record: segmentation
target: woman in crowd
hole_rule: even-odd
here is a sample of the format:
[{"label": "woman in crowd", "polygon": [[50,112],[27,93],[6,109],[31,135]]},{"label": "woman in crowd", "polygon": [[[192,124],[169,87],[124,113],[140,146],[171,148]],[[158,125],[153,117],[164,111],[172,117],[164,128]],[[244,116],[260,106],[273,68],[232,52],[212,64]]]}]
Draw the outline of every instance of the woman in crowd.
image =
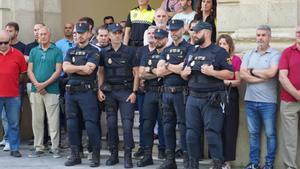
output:
[{"label": "woman in crowd", "polygon": [[216,12],[217,6],[217,1],[215,0],[199,0],[197,5],[196,10],[197,14],[195,15],[194,19],[197,20],[210,23],[211,24],[213,29],[212,30],[212,42],[216,43],[216,16],[217,10]]},{"label": "woman in crowd", "polygon": [[217,41],[218,45],[223,48],[229,53],[228,62],[232,64],[233,69],[234,73],[234,77],[232,79],[224,80],[225,85],[227,86],[227,90],[229,93],[229,104],[226,105],[225,111],[225,115],[223,133],[223,147],[224,161],[223,169],[230,169],[230,161],[234,161],[236,158],[236,146],[238,130],[239,120],[239,95],[238,88],[236,88],[240,85],[241,81],[239,74],[241,62],[240,56],[234,55],[234,44],[232,39],[229,35],[225,34],[221,34],[223,35],[220,35]]}]

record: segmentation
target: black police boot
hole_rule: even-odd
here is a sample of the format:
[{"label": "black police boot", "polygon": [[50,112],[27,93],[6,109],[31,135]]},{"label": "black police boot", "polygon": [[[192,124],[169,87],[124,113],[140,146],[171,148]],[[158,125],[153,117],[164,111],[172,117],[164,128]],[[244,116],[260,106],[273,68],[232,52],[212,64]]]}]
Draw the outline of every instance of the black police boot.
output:
[{"label": "black police boot", "polygon": [[198,160],[193,159],[189,159],[189,168],[187,169],[199,169],[199,164]]},{"label": "black police boot", "polygon": [[222,169],[222,161],[218,159],[213,159],[213,165],[212,169]]},{"label": "black police boot", "polygon": [[81,161],[80,152],[79,148],[75,146],[71,146],[71,154],[70,158],[66,161],[64,165],[67,166],[73,166],[79,164],[81,164]]},{"label": "black police boot", "polygon": [[137,158],[140,157],[144,156],[144,148],[140,147],[137,152],[136,152],[132,155]]},{"label": "black police boot", "polygon": [[159,149],[158,152],[158,158],[160,159],[164,159],[166,157],[165,150],[166,149]]},{"label": "black police boot", "polygon": [[131,148],[125,148],[124,163],[124,168],[133,168],[132,157],[132,152]]},{"label": "black police boot", "polygon": [[175,160],[175,155],[174,151],[166,150],[166,159],[162,165],[160,165],[158,169],[177,169],[177,166]]},{"label": "black police boot", "polygon": [[183,163],[184,169],[188,169],[189,165],[189,161],[188,154],[186,151],[183,151]]},{"label": "black police boot", "polygon": [[100,148],[93,148],[92,157],[90,164],[90,167],[98,167],[100,164]]},{"label": "black police boot", "polygon": [[115,146],[115,148],[110,149],[111,154],[109,158],[106,162],[107,167],[108,166],[111,166],[116,164],[119,163],[118,154],[118,150]]},{"label": "black police boot", "polygon": [[152,154],[152,148],[145,148],[144,152],[144,156],[141,160],[137,162],[137,166],[140,167],[144,167],[150,165],[154,164],[153,163]]}]

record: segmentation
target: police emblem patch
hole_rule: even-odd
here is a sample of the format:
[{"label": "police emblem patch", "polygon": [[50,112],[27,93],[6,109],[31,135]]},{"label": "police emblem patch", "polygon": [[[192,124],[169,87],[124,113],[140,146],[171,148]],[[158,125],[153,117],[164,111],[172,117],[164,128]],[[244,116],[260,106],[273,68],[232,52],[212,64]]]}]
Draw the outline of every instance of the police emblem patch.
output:
[{"label": "police emblem patch", "polygon": [[112,59],[110,57],[108,60],[108,64],[112,64]]},{"label": "police emblem patch", "polygon": [[170,60],[170,55],[168,53],[166,57],[167,61]]},{"label": "police emblem patch", "polygon": [[152,64],[152,60],[148,60],[148,65],[151,66]]}]

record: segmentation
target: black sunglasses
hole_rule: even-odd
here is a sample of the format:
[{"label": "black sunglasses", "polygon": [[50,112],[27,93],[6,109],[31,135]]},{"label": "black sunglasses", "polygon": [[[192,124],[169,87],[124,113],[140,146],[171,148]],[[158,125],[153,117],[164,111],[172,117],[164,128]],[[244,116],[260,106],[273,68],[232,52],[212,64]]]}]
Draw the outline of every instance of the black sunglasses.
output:
[{"label": "black sunglasses", "polygon": [[9,41],[2,41],[4,42],[0,42],[0,45],[6,44],[5,45],[9,44]]}]

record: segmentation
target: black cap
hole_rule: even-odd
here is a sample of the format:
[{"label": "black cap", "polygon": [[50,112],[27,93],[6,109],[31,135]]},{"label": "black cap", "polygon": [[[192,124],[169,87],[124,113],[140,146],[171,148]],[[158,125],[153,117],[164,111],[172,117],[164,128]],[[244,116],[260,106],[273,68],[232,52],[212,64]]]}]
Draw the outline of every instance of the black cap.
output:
[{"label": "black cap", "polygon": [[199,22],[191,29],[196,32],[204,29],[211,30],[212,30],[212,25],[207,22]]},{"label": "black cap", "polygon": [[160,29],[156,29],[154,33],[154,37],[157,38],[161,39],[169,37],[168,36],[168,32],[166,30]]},{"label": "black cap", "polygon": [[169,21],[169,30],[179,30],[179,29],[184,27],[184,22],[181,20],[174,19],[174,20]]},{"label": "black cap", "polygon": [[111,32],[115,32],[124,30],[123,29],[123,27],[118,23],[112,23],[114,24],[109,24],[107,27],[107,29]]},{"label": "black cap", "polygon": [[85,23],[77,23],[76,26],[76,32],[79,33],[83,33],[89,31],[89,24]]}]

